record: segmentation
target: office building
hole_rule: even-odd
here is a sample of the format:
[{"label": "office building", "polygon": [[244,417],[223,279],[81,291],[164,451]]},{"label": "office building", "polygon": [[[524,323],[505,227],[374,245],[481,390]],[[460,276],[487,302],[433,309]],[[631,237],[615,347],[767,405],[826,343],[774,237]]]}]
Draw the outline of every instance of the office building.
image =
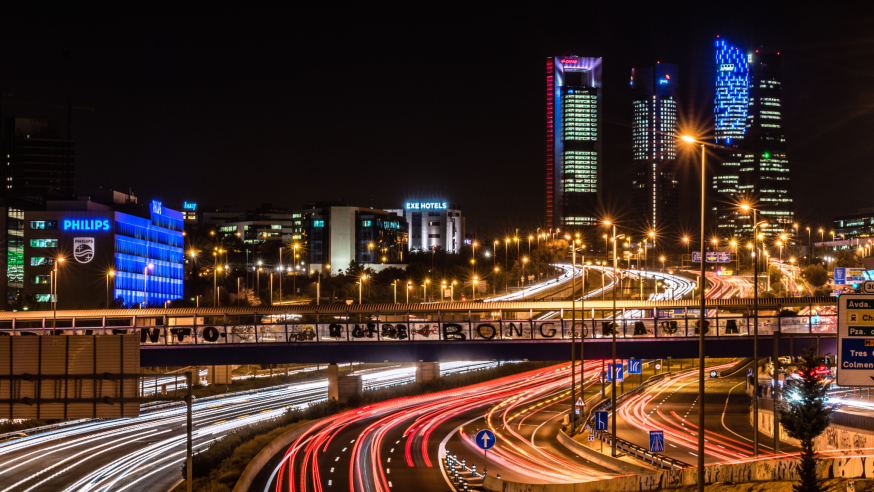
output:
[{"label": "office building", "polygon": [[58,120],[43,118],[7,118],[5,139],[6,167],[6,195],[12,194],[43,195],[50,192],[62,195],[72,195],[74,191],[75,171],[75,145],[71,140],[61,138]]},{"label": "office building", "polygon": [[386,211],[404,217],[409,227],[408,231],[409,235],[408,250],[412,252],[427,252],[437,248],[442,249],[450,253],[458,253],[463,245],[465,234],[465,220],[461,213],[460,206],[450,204],[443,200],[422,201],[417,199],[405,202],[403,209],[390,209]]},{"label": "office building", "polygon": [[23,284],[22,295],[29,303],[36,303],[39,309],[51,309],[53,272],[57,268],[56,293],[57,309],[84,309],[105,307],[108,294],[110,301],[122,306],[144,305],[156,306],[183,297],[183,220],[181,212],[165,208],[160,201],[152,201],[148,206],[135,204],[110,206],[82,198],[78,200],[48,201],[45,211],[24,212]]},{"label": "office building", "polygon": [[678,65],[658,62],[655,67],[632,68],[631,81],[633,112],[632,132],[633,140],[631,205],[639,223],[646,229],[663,233],[678,228],[679,202],[679,187],[676,167],[677,105],[679,86]]},{"label": "office building", "polygon": [[[781,71],[779,53],[761,53],[757,50],[749,55],[750,76],[746,134],[741,145],[742,155],[740,163],[738,192],[743,199],[756,204],[760,220],[766,220],[770,223],[765,234],[774,235],[784,232],[792,232],[795,219],[795,212],[791,189],[790,170],[786,142],[782,127]],[[748,231],[752,223],[747,219],[740,228]]]},{"label": "office building", "polygon": [[602,59],[598,57],[548,57],[546,64],[546,228],[594,225],[601,204],[602,122]]},{"label": "office building", "polygon": [[863,239],[867,240],[874,237],[874,208],[865,208],[854,214],[841,215],[834,218],[832,231],[835,233],[835,237],[847,240]]},{"label": "office building", "polygon": [[740,149],[746,134],[749,88],[749,65],[747,55],[743,50],[730,44],[723,38],[718,37],[715,43],[715,69],[716,75],[714,108],[715,122],[715,142],[718,146],[713,150],[718,159],[712,181],[711,208],[718,229],[731,236],[737,228],[743,225],[738,222],[740,216],[746,216],[737,208],[741,200],[738,187],[742,153]]},{"label": "office building", "polygon": [[389,211],[364,207],[355,207],[331,204],[310,204],[300,213],[305,217],[304,236],[302,247],[309,260],[309,271],[327,271],[334,273],[347,269],[353,259],[363,266],[377,270],[390,266],[400,266],[403,262],[408,245],[408,225],[404,218]]},{"label": "office building", "polygon": [[291,240],[304,240],[303,235],[305,223],[303,213],[299,211],[290,211],[283,207],[276,207],[269,203],[263,203],[261,207],[246,211],[238,211],[214,209],[208,210],[198,210],[197,204],[190,202],[183,202],[185,217],[193,217],[199,226],[213,232],[217,238],[224,239],[235,237],[240,238],[243,243],[248,244],[277,243],[282,244]]}]

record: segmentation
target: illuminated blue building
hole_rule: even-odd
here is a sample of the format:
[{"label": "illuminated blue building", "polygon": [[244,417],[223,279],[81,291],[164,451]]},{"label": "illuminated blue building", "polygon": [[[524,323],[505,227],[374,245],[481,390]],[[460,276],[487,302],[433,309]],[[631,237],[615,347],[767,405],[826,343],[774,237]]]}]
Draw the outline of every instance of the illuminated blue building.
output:
[{"label": "illuminated blue building", "polygon": [[737,47],[731,45],[723,38],[718,37],[715,43],[715,67],[716,75],[714,108],[715,114],[715,141],[721,147],[716,150],[721,163],[713,179],[713,189],[715,193],[713,210],[715,214],[717,227],[723,230],[735,228],[738,216],[739,172],[742,155],[739,149],[743,142],[746,131],[749,96],[749,66],[747,54]]},{"label": "illuminated blue building", "polygon": [[165,208],[158,200],[145,205],[130,203],[113,207],[86,200],[47,202],[48,211],[24,212],[24,299],[42,309],[50,309],[55,282],[58,309],[86,309],[106,306],[108,298],[110,304],[127,307],[136,305],[159,306],[165,302],[183,298],[183,213]]}]

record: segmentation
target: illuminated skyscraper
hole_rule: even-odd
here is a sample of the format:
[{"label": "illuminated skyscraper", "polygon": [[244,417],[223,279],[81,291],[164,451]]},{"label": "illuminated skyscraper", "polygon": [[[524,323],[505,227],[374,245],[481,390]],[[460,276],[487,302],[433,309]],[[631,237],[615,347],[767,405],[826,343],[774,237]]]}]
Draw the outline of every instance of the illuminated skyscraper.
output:
[{"label": "illuminated skyscraper", "polygon": [[[772,235],[782,232],[791,232],[794,220],[794,204],[791,191],[789,165],[785,139],[782,128],[781,71],[779,54],[765,54],[757,51],[749,55],[750,77],[746,134],[742,145],[743,155],[740,162],[738,191],[740,195],[757,204],[761,220],[767,220],[770,224],[766,232]],[[750,227],[749,221],[743,221],[739,226],[745,229]]]},{"label": "illuminated skyscraper", "polygon": [[679,202],[676,161],[678,65],[658,63],[655,67],[637,68],[632,69],[631,82],[634,115],[632,124],[633,144],[631,203],[633,211],[646,228],[658,231],[676,228],[679,211]]},{"label": "illuminated skyscraper", "polygon": [[729,44],[722,38],[718,38],[715,43],[716,49],[715,58],[716,80],[715,109],[715,141],[718,146],[716,152],[721,162],[716,169],[713,179],[714,200],[711,201],[718,228],[731,230],[737,227],[736,221],[738,216],[738,188],[741,153],[739,149],[746,134],[749,81],[749,68],[747,56],[742,50]]},{"label": "illuminated skyscraper", "polygon": [[546,65],[547,78],[546,103],[546,220],[547,228],[592,225],[596,220],[596,212],[600,205],[602,152],[601,147],[601,58],[566,56],[548,58]]}]

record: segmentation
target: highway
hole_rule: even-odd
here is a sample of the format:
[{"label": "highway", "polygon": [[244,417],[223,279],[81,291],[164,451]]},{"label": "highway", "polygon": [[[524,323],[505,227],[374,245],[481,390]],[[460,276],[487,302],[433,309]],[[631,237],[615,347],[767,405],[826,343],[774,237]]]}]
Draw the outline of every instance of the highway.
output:
[{"label": "highway", "polygon": [[[181,466],[185,457],[186,409],[182,407],[143,414],[137,418],[99,421],[60,429],[0,444],[0,491],[50,490],[55,491],[92,490],[111,491],[165,491],[181,479]],[[253,394],[234,395],[193,403],[193,442],[196,453],[231,430],[280,415],[287,410],[327,399],[327,379],[272,388]],[[414,379],[414,366],[362,373],[364,387],[371,388],[410,382]],[[496,365],[492,362],[441,363],[441,374]]]},{"label": "highway", "polygon": [[[478,428],[491,427],[497,432],[500,444],[490,452],[489,474],[501,473],[503,477],[538,482],[568,483],[601,479],[613,474],[564,451],[552,439],[569,404],[569,363],[454,390],[413,398],[396,400],[354,410],[320,422],[287,448],[270,467],[265,468],[252,490],[277,491],[319,491],[334,487],[341,490],[386,492],[392,489],[443,492],[451,487],[440,463],[445,448],[462,459],[469,457],[468,466],[477,462],[480,474],[485,463],[470,441]],[[589,374],[593,374],[600,362],[587,363]]]},{"label": "highway", "polygon": [[[694,463],[697,458],[698,420],[698,371],[694,369],[680,372],[680,374],[652,387],[623,403],[618,410],[617,433],[619,437],[643,446],[648,446],[650,430],[663,430],[665,434],[665,455],[689,463]],[[745,394],[745,371],[738,375],[729,377],[705,378],[705,464],[710,464],[731,462],[751,457],[753,449],[753,430],[749,419],[750,397]],[[773,438],[759,433],[759,454],[772,454],[773,450],[768,444],[773,442]],[[734,364],[706,367],[706,375],[712,370],[723,371]],[[798,451],[787,445],[781,445],[781,451]]]}]

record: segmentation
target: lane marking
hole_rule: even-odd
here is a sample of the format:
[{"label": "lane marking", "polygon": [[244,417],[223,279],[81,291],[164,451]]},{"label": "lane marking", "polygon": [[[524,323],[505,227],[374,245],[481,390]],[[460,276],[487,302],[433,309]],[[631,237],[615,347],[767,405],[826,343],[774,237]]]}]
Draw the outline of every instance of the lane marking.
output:
[{"label": "lane marking", "polygon": [[340,456],[336,457],[335,462],[339,461],[340,457],[338,457]]}]

